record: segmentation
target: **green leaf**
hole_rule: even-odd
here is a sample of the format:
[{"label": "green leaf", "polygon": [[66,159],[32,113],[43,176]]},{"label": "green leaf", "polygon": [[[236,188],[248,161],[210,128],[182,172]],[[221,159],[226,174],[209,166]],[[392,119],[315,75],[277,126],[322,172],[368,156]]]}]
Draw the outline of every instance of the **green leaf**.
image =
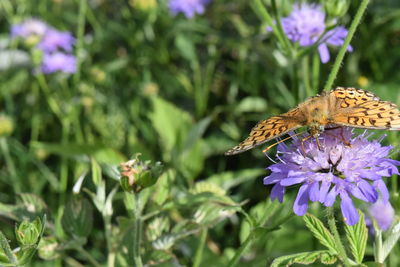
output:
[{"label": "green leaf", "polygon": [[321,244],[328,248],[332,253],[337,254],[338,254],[336,248],[334,239],[332,235],[319,219],[314,216],[310,214],[307,214],[303,216],[303,220],[305,221],[306,225],[311,231],[315,237],[319,240]]},{"label": "green leaf", "polygon": [[61,144],[38,142],[32,142],[32,149],[41,149],[47,152],[69,157],[78,157],[86,155],[92,157],[100,163],[113,164],[118,164],[122,162],[126,161],[126,158],[119,152],[111,148],[100,145],[93,145],[73,143]]},{"label": "green leaf", "polygon": [[158,134],[165,155],[171,157],[171,153],[174,149],[181,148],[183,140],[185,140],[190,128],[192,123],[192,119],[190,115],[186,112],[180,109],[174,105],[158,97],[152,97],[153,110],[150,114],[150,118],[151,122]]},{"label": "green leaf", "polygon": [[[0,251],[4,253],[8,260],[8,262],[1,262],[0,260],[0,264],[5,265],[11,266],[14,265],[14,267],[17,263],[17,260],[12,252],[7,239],[1,231],[0,232],[0,246],[2,251]],[[12,265],[7,265],[10,264]]]},{"label": "green leaf", "polygon": [[355,261],[359,264],[361,264],[364,256],[367,243],[368,235],[368,230],[365,224],[364,215],[363,213],[359,212],[360,218],[357,224],[356,224],[352,226],[345,224],[345,228],[346,236],[349,242],[350,248]]},{"label": "green leaf", "polygon": [[400,237],[400,222],[398,219],[396,223],[394,226],[393,226],[387,236],[387,239],[384,241],[383,246],[383,259],[384,261],[393,248],[397,243]]},{"label": "green leaf", "polygon": [[191,62],[195,61],[197,59],[194,45],[192,39],[182,34],[179,34],[175,39],[175,44],[177,48],[180,52],[182,56],[186,59]]},{"label": "green leaf", "polygon": [[98,185],[100,182],[102,177],[102,173],[101,168],[97,162],[94,158],[91,158],[91,166],[92,180],[95,185]]},{"label": "green leaf", "polygon": [[65,208],[64,213],[62,217],[62,225],[65,231],[71,236],[87,237],[90,233],[92,228],[93,222],[93,215],[92,206],[90,202],[85,198],[75,197],[68,202]]},{"label": "green leaf", "polygon": [[265,112],[267,109],[267,103],[265,99],[260,97],[245,97],[240,101],[235,109],[235,113],[252,112]]},{"label": "green leaf", "polygon": [[331,255],[329,257],[335,258],[335,256],[330,254],[330,252],[325,250],[321,250],[321,251],[308,252],[304,252],[285,256],[280,257],[275,259],[270,266],[273,267],[285,266],[289,266],[293,264],[309,264],[313,263],[319,259],[323,259],[322,258],[326,259],[327,255]]}]

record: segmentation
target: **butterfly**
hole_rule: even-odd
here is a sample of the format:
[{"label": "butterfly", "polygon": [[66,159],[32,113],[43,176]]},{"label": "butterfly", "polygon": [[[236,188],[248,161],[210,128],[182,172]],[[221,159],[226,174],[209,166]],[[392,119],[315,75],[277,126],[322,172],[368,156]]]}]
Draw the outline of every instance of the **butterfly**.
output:
[{"label": "butterfly", "polygon": [[[375,94],[361,89],[337,87],[329,92],[324,92],[308,99],[294,108],[283,114],[260,121],[251,131],[248,137],[238,145],[225,152],[225,155],[232,155],[241,153],[283,135],[300,127],[307,126],[309,134],[318,141],[318,136],[325,130],[327,125],[348,126],[358,128],[373,129],[400,130],[400,112],[397,106],[392,102],[380,100]],[[269,148],[264,150],[265,153]]]}]

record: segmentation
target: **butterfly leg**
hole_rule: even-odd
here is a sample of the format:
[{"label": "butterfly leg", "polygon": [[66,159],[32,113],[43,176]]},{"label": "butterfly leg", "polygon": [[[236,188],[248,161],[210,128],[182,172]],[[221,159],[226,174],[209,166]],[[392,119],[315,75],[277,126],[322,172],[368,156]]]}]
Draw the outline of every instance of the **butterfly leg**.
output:
[{"label": "butterfly leg", "polygon": [[309,135],[301,139],[301,148],[304,155],[306,155],[305,147],[304,146],[304,142],[312,137],[313,136]]},{"label": "butterfly leg", "polygon": [[326,127],[325,131],[337,129],[341,128],[339,129],[341,129],[340,136],[334,135],[335,134],[330,134],[326,132],[326,134],[338,139],[344,143],[347,147],[351,147],[351,143],[348,141],[346,139],[343,134],[343,127],[341,126],[335,126],[337,127],[327,128]]}]

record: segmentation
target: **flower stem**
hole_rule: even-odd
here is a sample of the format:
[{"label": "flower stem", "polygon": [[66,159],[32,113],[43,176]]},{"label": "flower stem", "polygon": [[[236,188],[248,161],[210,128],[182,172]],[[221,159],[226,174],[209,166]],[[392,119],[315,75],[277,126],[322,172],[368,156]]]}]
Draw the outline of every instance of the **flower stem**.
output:
[{"label": "flower stem", "polygon": [[382,231],[378,228],[380,227],[374,227],[375,233],[374,252],[375,261],[381,263],[385,262],[384,261],[384,257],[383,254],[384,254],[383,250],[382,239]]},{"label": "flower stem", "polygon": [[208,232],[208,229],[206,228],[204,228],[201,233],[199,244],[194,258],[193,267],[197,267],[201,266],[201,262],[203,254],[203,252],[207,236]]},{"label": "flower stem", "polygon": [[272,18],[272,17],[264,6],[261,0],[254,0],[252,6],[253,10],[261,16],[262,20],[268,24],[271,27],[279,42],[282,46],[283,50],[286,55],[289,55],[291,51],[290,43],[286,40],[285,39],[286,37],[283,32],[276,24]]},{"label": "flower stem", "polygon": [[334,209],[333,207],[329,207],[327,208],[328,214],[328,224],[331,231],[334,237],[334,238],[336,245],[337,250],[340,258],[346,267],[351,266],[345,250],[340,238],[336,225],[336,222],[334,214]]},{"label": "flower stem", "polygon": [[340,67],[347,49],[353,36],[369,3],[369,0],[362,0],[362,1],[352,22],[347,35],[344,41],[343,45],[340,49],[333,66],[332,70],[324,87],[323,91],[327,91],[331,89],[333,83],[337,76]]},{"label": "flower stem", "polygon": [[82,54],[84,43],[84,31],[85,25],[86,19],[85,21],[87,9],[87,0],[80,0],[79,5],[78,22],[77,33],[76,52],[77,60],[76,67],[76,71],[74,77],[74,81],[76,85],[80,80],[81,72]]},{"label": "flower stem", "polygon": [[143,265],[142,260],[140,254],[141,232],[142,224],[141,212],[140,201],[140,197],[139,193],[134,193],[134,198],[135,202],[133,206],[134,208],[134,220],[133,229],[134,233],[133,246],[133,256],[134,262],[136,267],[142,267]]}]

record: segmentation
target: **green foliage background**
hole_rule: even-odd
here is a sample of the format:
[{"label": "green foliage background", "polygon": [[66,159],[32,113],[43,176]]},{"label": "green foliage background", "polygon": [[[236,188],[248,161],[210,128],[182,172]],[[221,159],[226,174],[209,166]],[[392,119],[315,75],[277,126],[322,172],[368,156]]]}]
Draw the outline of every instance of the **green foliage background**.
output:
[{"label": "green foliage background", "polygon": [[[57,266],[74,265],[133,266],[132,243],[137,237],[132,229],[135,220],[134,203],[141,205],[143,225],[139,232],[144,237],[139,249],[144,264],[161,266],[226,266],[243,247],[240,262],[263,267],[275,258],[286,254],[321,249],[300,218],[292,216],[292,204],[296,190],[287,193],[283,204],[268,201],[270,188],[262,185],[262,178],[267,175],[266,167],[271,163],[258,148],[236,156],[226,157],[222,153],[243,139],[257,121],[285,111],[320,91],[329,73],[337,49],[331,49],[331,62],[322,65],[315,50],[310,50],[301,58],[288,58],[260,18],[251,1],[214,0],[207,6],[205,14],[188,19],[181,15],[174,17],[169,14],[166,1],[50,0],[2,0],[0,4],[0,113],[0,224],[0,230],[16,245],[13,229],[16,223],[47,214],[47,225],[43,237],[51,246],[42,245],[31,266]],[[372,1],[352,42],[354,51],[346,56],[335,85],[360,87],[375,93],[384,99],[400,104],[400,3],[394,0]],[[60,30],[71,31],[77,38],[75,52],[80,62],[78,72],[70,77],[63,74],[33,75],[31,65],[6,66],[4,59],[7,50],[29,50],[9,41],[9,26],[29,17],[40,18]],[[165,167],[156,185],[142,191],[137,199],[119,186],[117,164],[132,158],[138,152],[141,160],[161,161]],[[392,204],[399,211],[398,181],[396,177],[388,179]],[[349,10],[338,19],[340,24],[348,26],[358,6],[358,1],[351,1]],[[286,16],[290,11],[292,1],[281,1],[274,15]],[[389,258],[388,266],[400,266],[398,245]],[[399,144],[397,133],[390,132],[384,141],[395,146]],[[322,218],[324,213],[319,205],[311,205],[311,212]],[[372,259],[372,246],[368,243],[367,258]],[[266,8],[272,5],[266,0]]]}]

